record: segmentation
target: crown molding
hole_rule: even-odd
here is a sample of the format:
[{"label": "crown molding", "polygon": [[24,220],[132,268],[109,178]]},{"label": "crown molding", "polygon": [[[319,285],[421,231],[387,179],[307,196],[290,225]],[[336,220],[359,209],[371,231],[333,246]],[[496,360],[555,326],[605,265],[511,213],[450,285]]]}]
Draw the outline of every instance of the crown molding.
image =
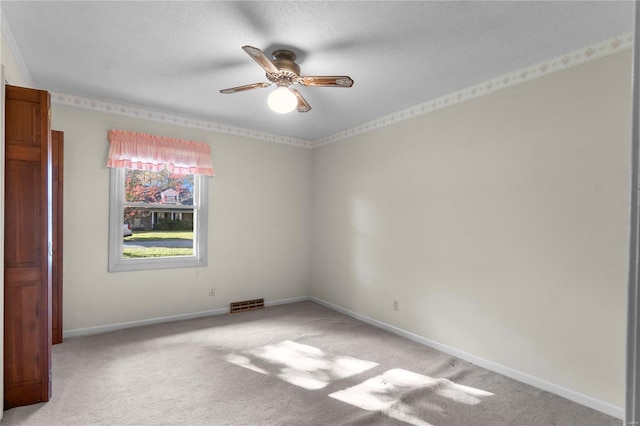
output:
[{"label": "crown molding", "polygon": [[633,33],[631,31],[621,33],[600,41],[561,55],[555,56],[517,70],[439,97],[395,113],[387,115],[353,128],[317,140],[312,143],[312,148],[339,141],[350,137],[394,124],[488,94],[520,84],[564,70],[610,55],[624,51],[633,47]]},{"label": "crown molding", "polygon": [[0,22],[1,30],[9,47],[13,54],[18,66],[23,74],[28,83],[30,87],[34,87],[33,79],[21,53],[20,49],[18,47],[9,25],[4,13],[0,7]]},{"label": "crown molding", "polygon": [[[633,32],[624,32],[564,54],[558,55],[480,83],[465,88],[400,111],[384,116],[350,129],[313,141],[298,139],[229,126],[187,116],[105,101],[58,92],[51,92],[51,101],[55,104],[74,107],[188,127],[308,148],[313,148],[339,141],[442,109],[466,101],[539,78],[632,48],[633,44]],[[3,32],[5,23],[3,16]]]},{"label": "crown molding", "polygon": [[270,134],[242,128],[229,126],[209,121],[181,115],[107,101],[103,101],[81,96],[58,92],[50,91],[52,104],[74,107],[118,115],[148,120],[191,128],[216,132],[297,146],[311,148],[313,142],[305,140]]}]

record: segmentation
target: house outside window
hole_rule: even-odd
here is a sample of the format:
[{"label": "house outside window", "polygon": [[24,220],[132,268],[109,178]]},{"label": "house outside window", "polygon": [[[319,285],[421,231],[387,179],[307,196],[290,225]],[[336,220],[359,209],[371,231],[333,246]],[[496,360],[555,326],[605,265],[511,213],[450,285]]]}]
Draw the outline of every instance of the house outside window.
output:
[{"label": "house outside window", "polygon": [[176,190],[172,188],[169,188],[161,192],[161,200],[162,204],[178,204],[179,200],[179,194]]}]

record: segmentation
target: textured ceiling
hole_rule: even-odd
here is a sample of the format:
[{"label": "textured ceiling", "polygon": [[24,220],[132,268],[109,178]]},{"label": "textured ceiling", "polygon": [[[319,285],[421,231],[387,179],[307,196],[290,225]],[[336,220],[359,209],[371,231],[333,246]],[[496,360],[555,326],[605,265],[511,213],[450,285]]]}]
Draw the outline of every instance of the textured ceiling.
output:
[{"label": "textured ceiling", "polygon": [[[528,2],[524,1],[418,2],[382,1],[270,2],[138,2],[62,1],[40,2],[2,0],[2,13],[37,88],[190,116],[226,125],[304,140],[317,140],[508,72],[581,47],[633,28],[633,1],[612,1]],[[276,114],[268,109],[266,99],[273,87],[228,95],[218,93],[223,88],[266,81],[263,70],[240,48],[246,44],[260,48],[269,55],[275,49],[286,48],[296,52],[303,75],[349,75],[356,81],[352,88],[326,88],[298,87],[313,109],[307,113]]]}]

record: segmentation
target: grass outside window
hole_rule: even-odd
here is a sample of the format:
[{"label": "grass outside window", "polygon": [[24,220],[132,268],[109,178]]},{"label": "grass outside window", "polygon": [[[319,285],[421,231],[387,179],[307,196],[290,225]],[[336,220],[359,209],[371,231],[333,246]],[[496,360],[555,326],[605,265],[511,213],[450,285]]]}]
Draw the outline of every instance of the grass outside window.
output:
[{"label": "grass outside window", "polygon": [[[124,238],[125,244],[123,248],[123,258],[149,258],[179,256],[189,256],[193,255],[193,247],[191,243],[189,247],[173,247],[167,246],[173,241],[193,241],[193,231],[135,231],[132,236]],[[126,242],[136,243],[137,242],[149,243],[158,242],[149,246],[128,246]]]}]

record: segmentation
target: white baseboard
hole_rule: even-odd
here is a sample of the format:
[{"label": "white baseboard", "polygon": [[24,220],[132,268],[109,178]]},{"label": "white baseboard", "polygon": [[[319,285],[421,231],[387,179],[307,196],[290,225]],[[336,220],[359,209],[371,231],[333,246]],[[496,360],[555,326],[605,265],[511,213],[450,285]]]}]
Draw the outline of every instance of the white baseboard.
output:
[{"label": "white baseboard", "polygon": [[[192,319],[209,316],[225,314],[229,313],[229,307],[211,310],[184,314],[127,322],[118,323],[86,328],[67,330],[63,331],[63,338],[91,335],[128,328],[175,321]],[[265,302],[265,306],[275,306],[285,304],[311,300],[309,296],[302,296],[293,298],[283,299]]]},{"label": "white baseboard", "polygon": [[423,337],[383,322],[374,319],[334,304],[312,296],[308,299],[331,309],[408,339],[467,361],[487,369],[565,398],[577,403],[620,419],[624,419],[624,408],[605,402],[584,394],[563,387],[483,358],[471,354]]},{"label": "white baseboard", "polygon": [[272,301],[265,301],[265,306],[267,307],[280,305],[300,302],[313,300],[310,296],[301,296],[299,297],[291,298]]},{"label": "white baseboard", "polygon": [[127,322],[118,323],[86,328],[67,330],[63,331],[63,338],[82,336],[98,334],[123,329],[174,321],[191,319],[215,315],[219,315],[229,313],[229,307],[211,310],[185,314],[181,314],[163,317]]}]

